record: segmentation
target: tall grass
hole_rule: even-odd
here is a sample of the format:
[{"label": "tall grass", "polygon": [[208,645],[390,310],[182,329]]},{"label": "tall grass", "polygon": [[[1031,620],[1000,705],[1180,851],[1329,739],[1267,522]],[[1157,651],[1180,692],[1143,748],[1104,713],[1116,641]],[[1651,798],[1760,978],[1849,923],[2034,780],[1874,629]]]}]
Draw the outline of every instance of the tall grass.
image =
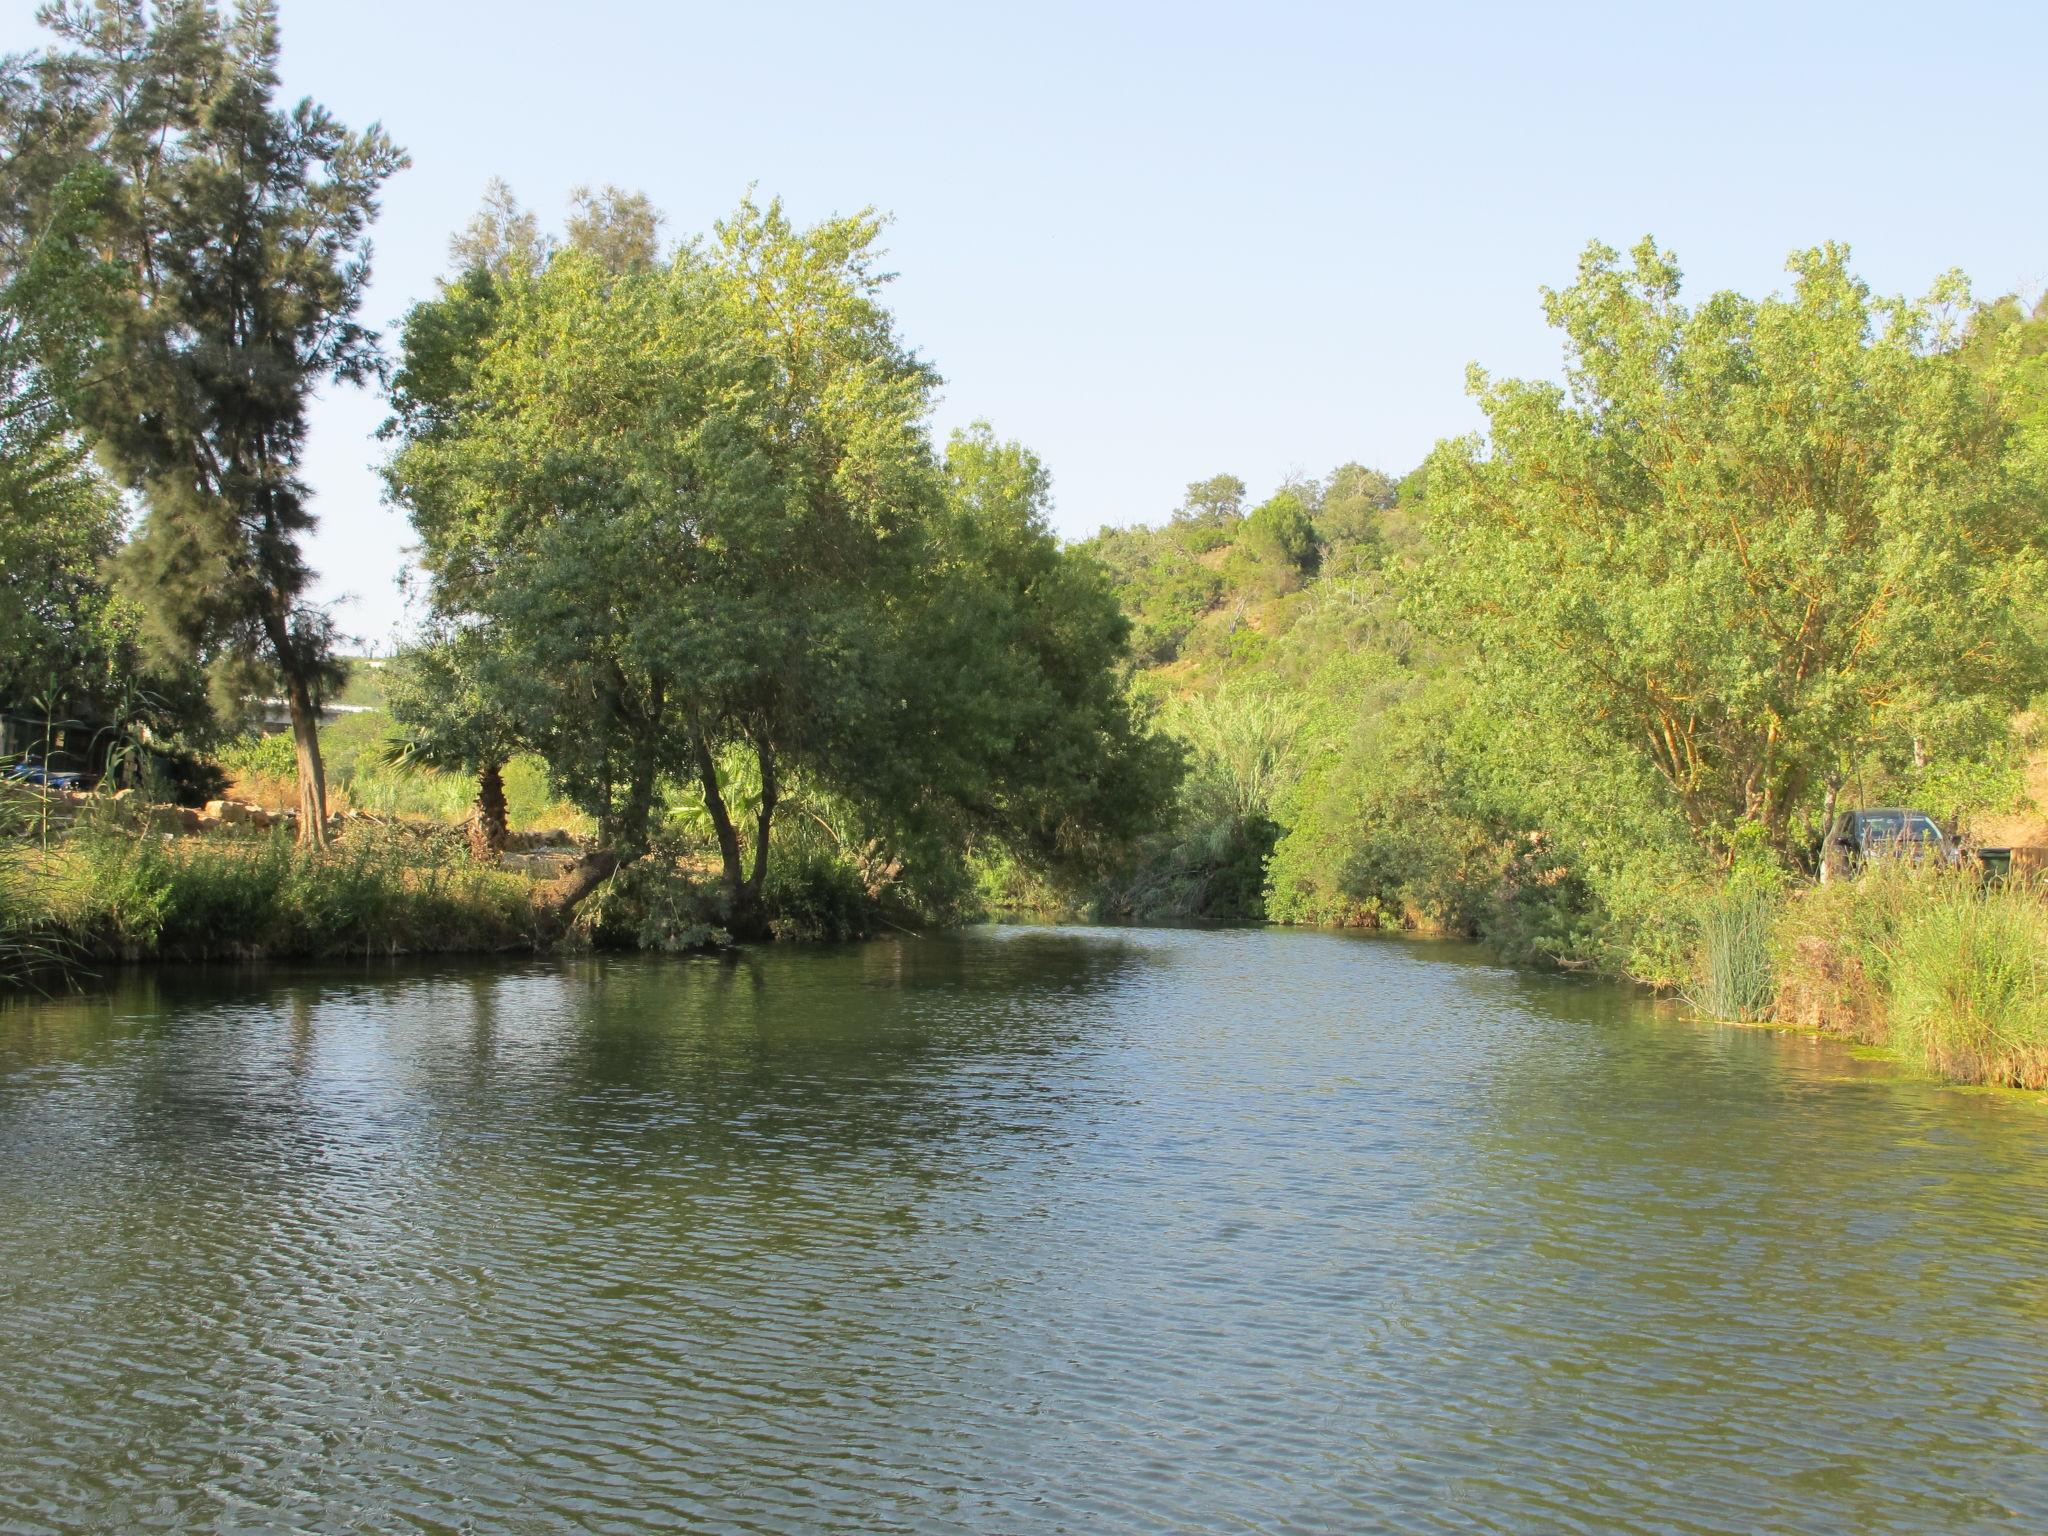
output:
[{"label": "tall grass", "polygon": [[1951,1081],[2048,1087],[2048,907],[2039,888],[2011,881],[1985,886],[1973,872],[1887,863],[1872,866],[1857,878],[1805,893],[1788,905],[1775,940],[1780,975],[1775,1015],[1783,1021],[1825,1029],[1886,1046]]},{"label": "tall grass", "polygon": [[71,960],[61,938],[47,921],[38,895],[37,871],[27,856],[17,853],[0,853],[0,989],[34,985],[46,978],[64,976]]},{"label": "tall grass", "polygon": [[354,828],[325,855],[298,849],[284,831],[267,838],[166,840],[121,829],[87,826],[65,839],[47,861],[13,862],[13,878],[0,889],[1,936],[89,960],[200,959],[349,956],[527,947],[536,941],[532,882],[522,876],[475,865],[451,848],[371,827]]},{"label": "tall grass", "polygon": [[1699,939],[1693,984],[1684,993],[1695,1010],[1717,1019],[1754,1022],[1770,1018],[1776,992],[1771,950],[1780,904],[1775,894],[1755,889],[1731,889],[1713,898],[1699,915]]},{"label": "tall grass", "polygon": [[2023,889],[2007,886],[1979,892],[1957,880],[1930,885],[1926,898],[1901,925],[1888,957],[1890,1040],[1893,1046],[1952,1080],[2032,1088],[2048,1087],[2048,907]]}]

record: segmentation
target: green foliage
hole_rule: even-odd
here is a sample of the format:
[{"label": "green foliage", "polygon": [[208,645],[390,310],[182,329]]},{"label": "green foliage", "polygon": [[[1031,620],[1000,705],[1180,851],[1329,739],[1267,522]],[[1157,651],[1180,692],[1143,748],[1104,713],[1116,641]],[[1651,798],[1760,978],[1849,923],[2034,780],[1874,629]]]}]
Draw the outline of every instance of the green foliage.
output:
[{"label": "green foliage", "polygon": [[1687,999],[1697,1011],[1715,1019],[1750,1022],[1768,1019],[1777,993],[1770,954],[1780,905],[1768,892],[1734,887],[1717,896],[1702,910],[1697,965],[1692,986],[1687,989]]},{"label": "green foliage", "polygon": [[1172,522],[1178,528],[1207,531],[1220,537],[1219,542],[1229,537],[1242,517],[1242,506],[1246,491],[1245,483],[1234,475],[1220,474],[1188,485],[1183,502],[1173,513]]},{"label": "green foliage", "polygon": [[1965,879],[1928,881],[1923,898],[1900,925],[1888,959],[1890,1044],[1951,1080],[2034,1088],[2048,1086],[2048,909],[2035,894],[2011,886],[1984,891]]},{"label": "green foliage", "polygon": [[577,912],[576,929],[594,947],[684,953],[724,947],[732,942],[724,925],[729,919],[716,886],[670,856],[667,849],[631,862],[607,880]]},{"label": "green foliage", "polygon": [[5,927],[86,962],[98,959],[205,959],[366,955],[527,947],[536,941],[531,882],[518,876],[483,869],[430,841],[356,826],[326,854],[294,847],[287,838],[170,840],[120,827],[86,824],[63,841],[46,864],[28,865],[20,854],[0,860],[12,894]]},{"label": "green foliage", "polygon": [[380,371],[375,335],[354,320],[368,279],[368,231],[380,186],[406,162],[379,128],[353,134],[308,100],[287,112],[275,106],[279,44],[275,4],[251,0],[225,18],[213,5],[49,7],[42,13],[59,45],[16,64],[0,106],[0,225],[13,252],[55,246],[92,279],[89,311],[67,335],[68,346],[43,356],[66,405],[125,488],[140,494],[146,515],[121,557],[126,584],[166,653],[211,667],[225,703],[237,705],[259,660],[284,687],[302,736],[303,826],[316,839],[323,824],[313,706],[331,676],[331,624],[309,601],[301,540],[313,521],[300,471],[308,401],[323,381],[362,382]]},{"label": "green foliage", "polygon": [[1313,519],[1299,495],[1284,490],[1259,505],[1245,520],[1240,547],[1273,575],[1276,588],[1290,591],[1302,578],[1314,575],[1320,561],[1320,545]]},{"label": "green foliage", "polygon": [[1212,923],[1254,921],[1262,917],[1265,870],[1279,828],[1267,818],[1216,817],[1146,841],[1129,868],[1106,881],[1096,894],[1092,909],[1102,917],[1123,921]]},{"label": "green foliage", "polygon": [[[941,467],[924,432],[935,376],[897,338],[876,267],[880,220],[867,213],[798,231],[778,207],[746,204],[706,242],[684,244],[668,264],[600,260],[579,241],[537,254],[509,204],[474,234],[478,265],[408,319],[389,479],[419,528],[443,629],[398,672],[392,706],[436,761],[478,760],[516,745],[535,751],[612,847],[630,856],[647,847],[680,790],[718,857],[736,932],[762,929],[777,809],[825,796],[919,867],[957,866],[970,841],[1004,840],[1029,859],[1085,864],[1142,827],[1171,788],[1171,756],[1153,748],[1118,679],[1128,628],[1095,562],[1062,550],[1046,524],[1050,480],[1032,455],[980,426],[956,437]],[[746,758],[747,803],[732,798],[738,757]]]},{"label": "green foliage", "polygon": [[1356,463],[1347,463],[1332,473],[1315,516],[1315,535],[1320,542],[1351,564],[1378,564],[1386,548],[1385,514],[1394,506],[1398,491],[1397,483],[1385,474]]},{"label": "green foliage", "polygon": [[1161,727],[1184,751],[1187,763],[1175,823],[1142,843],[1131,863],[1097,891],[1093,906],[1104,915],[1126,920],[1173,921],[1248,921],[1264,916],[1265,869],[1281,829],[1269,814],[1293,772],[1288,749],[1300,722],[1298,703],[1270,693],[1226,688],[1211,696],[1195,695],[1173,701],[1161,716]]},{"label": "green foliage", "polygon": [[224,770],[239,778],[256,778],[281,781],[289,779],[295,771],[295,758],[290,737],[282,734],[257,735],[253,734],[232,740],[219,751],[218,760]]},{"label": "green foliage", "polygon": [[1183,799],[1199,819],[1248,821],[1268,817],[1297,770],[1290,749],[1302,722],[1300,701],[1274,694],[1227,686],[1210,696],[1195,695],[1177,701],[1165,712],[1164,727],[1188,747],[1191,769],[1183,787]]},{"label": "green foliage", "polygon": [[1225,589],[1222,576],[1197,560],[1197,550],[1176,529],[1105,529],[1079,548],[1102,563],[1132,624],[1131,648],[1138,663],[1152,667],[1172,662],[1198,622],[1218,605]]},{"label": "green foliage", "polygon": [[2048,909],[2037,886],[2014,880],[1985,885],[1974,871],[1888,861],[1869,867],[1857,877],[1800,892],[1786,904],[1776,934],[1774,959],[1778,974],[1775,1015],[1784,1022],[1831,1030],[1892,1048],[1926,1069],[1953,1080],[2035,1088],[2048,1086]]},{"label": "green foliage", "polygon": [[1442,445],[1430,461],[1428,516],[1437,547],[1418,595],[1443,634],[1468,637],[1528,715],[1592,720],[1606,751],[1638,757],[1662,779],[1696,835],[1714,841],[1753,818],[1784,848],[1794,814],[1868,750],[1964,734],[2021,703],[2041,678],[2042,653],[2030,626],[2041,598],[2040,502],[2008,462],[2002,418],[1936,329],[1936,303],[1962,295],[1953,279],[1927,305],[1873,301],[1834,245],[1793,257],[1794,295],[1757,302],[1721,293],[1693,311],[1680,304],[1676,263],[1646,241],[1626,267],[1605,247],[1590,247],[1574,287],[1545,296],[1548,315],[1567,335],[1567,386],[1472,378],[1492,436]]},{"label": "green foliage", "polygon": [[[85,445],[56,396],[77,343],[66,331],[66,296],[75,284],[90,281],[63,239],[37,243],[0,288],[0,705],[18,705],[39,694],[69,703],[106,694],[122,667],[132,621],[107,590],[100,571],[116,546],[121,513],[115,492],[92,467]],[[75,207],[57,213],[61,225],[79,221]]]}]

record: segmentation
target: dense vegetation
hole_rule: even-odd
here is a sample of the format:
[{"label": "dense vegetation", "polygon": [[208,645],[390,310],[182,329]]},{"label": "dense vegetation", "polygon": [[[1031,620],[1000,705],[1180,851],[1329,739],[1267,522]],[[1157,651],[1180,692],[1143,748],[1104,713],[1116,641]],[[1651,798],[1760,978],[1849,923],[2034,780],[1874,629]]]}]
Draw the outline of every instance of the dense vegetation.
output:
[{"label": "dense vegetation", "polygon": [[[1953,274],[1919,303],[1872,296],[1837,245],[1795,254],[1787,293],[1687,302],[1670,252],[1589,247],[1573,282],[1542,297],[1565,351],[1559,381],[1469,379],[1487,425],[1398,478],[1356,462],[1252,496],[1230,473],[1194,482],[1169,518],[1061,546],[1044,464],[985,425],[932,441],[936,371],[897,331],[871,210],[805,227],[752,198],[704,235],[674,240],[644,195],[584,188],[555,236],[496,183],[391,351],[357,321],[378,190],[405,160],[379,128],[350,132],[315,105],[277,106],[275,8],[182,3],[51,12],[55,47],[9,63],[0,82],[0,499],[0,708],[90,718],[145,799],[207,782],[201,748],[245,786],[292,793],[304,855],[163,853],[146,814],[100,818],[8,871],[4,928],[31,951],[73,934],[90,952],[208,953],[197,892],[239,882],[303,913],[331,878],[390,919],[341,922],[341,948],[430,944],[434,904],[458,886],[482,905],[449,942],[557,932],[578,902],[596,939],[678,947],[721,935],[850,934],[1021,904],[1125,917],[1371,925],[1481,935],[1514,959],[1680,987],[1720,1014],[1798,1013],[1817,913],[1840,925],[1876,1015],[1931,1040],[1924,959],[2008,910],[1938,893],[1880,898],[1885,936],[1858,949],[1863,897],[1798,895],[1839,805],[1910,802],[1969,826],[2023,825],[2048,667],[2048,306],[1976,301]],[[415,525],[428,623],[376,680],[378,712],[318,722],[343,681],[331,618],[308,600],[305,403],[329,380],[387,387],[386,482]],[[503,884],[444,880],[453,841],[352,833],[348,869],[322,862],[330,768],[341,804],[467,824],[468,855],[489,870],[516,826],[565,826],[585,839],[578,869],[507,919]],[[290,714],[291,745],[241,734],[266,694]],[[264,947],[317,953],[324,942],[281,916]],[[2038,924],[2016,912],[1997,940],[2029,964]]]},{"label": "dense vegetation", "polygon": [[[1766,1016],[1817,911],[1845,909],[1853,893],[1807,908],[1798,896],[1838,805],[1913,803],[1967,828],[2040,836],[2025,770],[2039,759],[2048,620],[2042,544],[2048,533],[2048,305],[1975,304],[1953,276],[1921,303],[1874,299],[1835,246],[1794,255],[1791,293],[1757,302],[1726,293],[1686,306],[1672,256],[1646,242],[1629,256],[1591,247],[1574,284],[1544,297],[1565,344],[1563,384],[1471,378],[1489,430],[1440,447],[1402,480],[1355,464],[1284,486],[1247,511],[1244,483],[1226,474],[1198,482],[1163,526],[1106,529],[1088,545],[1111,569],[1135,627],[1140,686],[1191,753],[1178,824],[1102,897],[1122,915],[1350,924],[1482,935],[1513,958],[1680,987],[1723,1016]],[[1905,961],[1885,967],[1856,1032],[1881,1035],[1890,985],[1919,986]]]},{"label": "dense vegetation", "polygon": [[745,203],[706,237],[662,245],[660,215],[637,193],[580,191],[562,238],[546,237],[500,185],[454,242],[450,279],[406,316],[395,365],[358,319],[378,190],[406,162],[380,128],[352,133],[314,104],[277,105],[275,6],[180,3],[49,10],[54,47],[8,63],[0,83],[0,275],[6,285],[8,565],[0,621],[12,643],[5,710],[135,728],[135,779],[160,781],[177,739],[216,747],[237,774],[279,782],[270,747],[226,745],[273,694],[290,717],[297,839],[316,851],[330,835],[321,709],[344,684],[330,616],[310,602],[301,544],[312,520],[299,470],[310,394],[323,382],[389,384],[390,491],[414,518],[432,619],[387,679],[392,730],[366,767],[359,742],[344,768],[352,788],[395,771],[475,775],[471,850],[487,862],[503,851],[512,814],[507,778],[537,766],[595,843],[556,905],[565,911],[609,881],[614,931],[627,890],[651,910],[693,914],[683,931],[760,936],[790,928],[778,901],[840,934],[895,915],[940,920],[964,910],[978,859],[1071,885],[1097,876],[1159,818],[1180,771],[1179,750],[1136,712],[1121,671],[1128,627],[1098,566],[1050,533],[1048,475],[1030,451],[978,426],[938,448],[928,425],[938,374],[899,337],[878,266],[881,219],[869,211],[800,229],[775,204]]}]

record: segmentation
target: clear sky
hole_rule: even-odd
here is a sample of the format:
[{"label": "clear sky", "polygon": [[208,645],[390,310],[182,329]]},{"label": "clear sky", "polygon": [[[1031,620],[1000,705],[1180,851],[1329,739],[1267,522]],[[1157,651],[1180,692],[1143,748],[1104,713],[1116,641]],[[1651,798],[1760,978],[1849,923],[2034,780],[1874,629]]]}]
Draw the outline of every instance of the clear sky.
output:
[{"label": "clear sky", "polygon": [[[1678,253],[1692,292],[1777,289],[1790,249],[1842,238],[1876,289],[1920,293],[1941,270],[1961,266],[1985,296],[2048,281],[2043,10],[2039,3],[1515,4],[705,4],[618,0],[283,0],[286,91],[315,96],[353,126],[380,119],[415,159],[386,197],[367,319],[387,327],[446,270],[446,245],[496,173],[553,223],[578,181],[647,191],[679,234],[705,229],[753,184],[806,220],[871,204],[893,213],[894,301],[906,335],[947,378],[939,431],[982,417],[1038,450],[1053,470],[1062,532],[1164,516],[1189,480],[1230,470],[1259,493],[1293,470],[1319,474],[1350,458],[1402,473],[1439,438],[1477,424],[1462,387],[1468,360],[1508,374],[1554,374],[1560,354],[1539,313],[1538,286],[1565,283],[1589,238],[1624,247],[1647,232]],[[376,398],[341,390],[318,406],[308,467],[322,522],[312,553],[344,629],[385,645],[400,622],[405,520],[379,502]],[[30,4],[15,0],[0,20],[0,49],[37,45]]]}]

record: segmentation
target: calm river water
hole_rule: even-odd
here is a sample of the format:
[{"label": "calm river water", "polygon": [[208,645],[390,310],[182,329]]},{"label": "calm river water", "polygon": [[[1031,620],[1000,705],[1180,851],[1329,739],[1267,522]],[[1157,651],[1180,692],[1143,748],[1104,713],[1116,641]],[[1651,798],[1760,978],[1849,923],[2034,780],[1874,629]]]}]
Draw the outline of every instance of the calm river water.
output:
[{"label": "calm river water", "polygon": [[169,973],[104,995],[0,1010],[0,1531],[955,1532],[2037,1532],[2048,1528],[2048,1110],[2024,1099],[1936,1088],[1819,1042],[1690,1024],[1617,990],[1510,974],[1470,951],[1312,933],[1004,929],[725,961],[633,959],[207,978]]}]

